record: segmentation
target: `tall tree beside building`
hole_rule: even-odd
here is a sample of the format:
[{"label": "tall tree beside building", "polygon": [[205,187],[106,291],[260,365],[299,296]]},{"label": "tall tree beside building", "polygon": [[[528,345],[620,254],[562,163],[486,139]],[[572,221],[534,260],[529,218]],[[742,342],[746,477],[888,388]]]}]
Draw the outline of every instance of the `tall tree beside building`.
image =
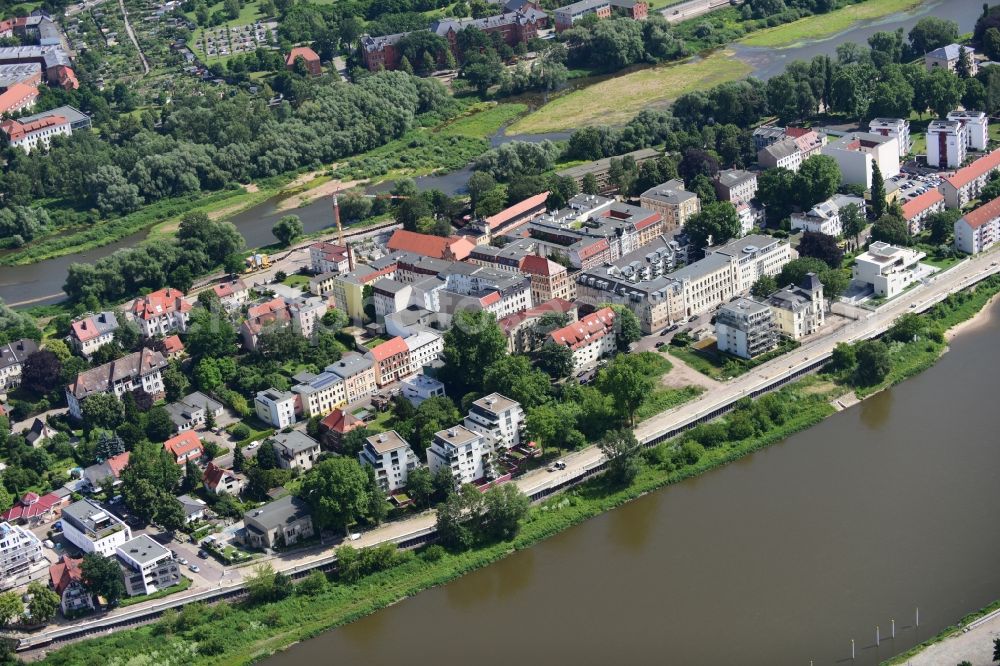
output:
[{"label": "tall tree beside building", "polygon": [[310,505],[313,520],[318,529],[331,528],[343,528],[345,534],[349,533],[350,526],[365,515],[370,508],[368,477],[356,459],[342,457],[324,460],[318,464],[305,475],[299,496]]},{"label": "tall tree beside building", "polygon": [[877,162],[873,160],[872,167],[871,206],[873,216],[877,220],[881,218],[886,212],[886,191],[883,176]]},{"label": "tall tree beside building", "polygon": [[114,557],[107,558],[95,553],[84,554],[81,570],[84,586],[90,592],[104,598],[112,606],[116,606],[126,591],[122,570]]},{"label": "tall tree beside building", "polygon": [[627,429],[608,432],[599,444],[601,449],[608,461],[606,476],[613,486],[624,487],[631,485],[640,471],[639,454],[641,447],[633,432]]},{"label": "tall tree beside building", "polygon": [[453,325],[445,334],[443,355],[445,364],[443,371],[445,382],[453,395],[460,396],[481,385],[482,377],[476,371],[485,369],[507,354],[507,346],[506,339],[496,322],[495,316],[491,312],[463,310],[456,313]]}]

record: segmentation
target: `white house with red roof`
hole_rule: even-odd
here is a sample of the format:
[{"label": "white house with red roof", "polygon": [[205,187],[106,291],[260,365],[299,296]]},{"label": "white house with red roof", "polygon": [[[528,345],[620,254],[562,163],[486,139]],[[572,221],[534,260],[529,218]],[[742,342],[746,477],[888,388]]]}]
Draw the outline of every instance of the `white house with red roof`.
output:
[{"label": "white house with red roof", "polygon": [[317,274],[335,273],[342,274],[350,272],[351,266],[350,249],[345,246],[321,241],[310,246],[310,267]]},{"label": "white house with red roof", "polygon": [[965,167],[960,169],[950,176],[945,177],[940,189],[945,197],[946,206],[950,208],[961,208],[977,197],[989,180],[992,174],[1000,169],[1000,148],[982,157]]},{"label": "white house with red roof", "polygon": [[4,521],[30,523],[34,524],[46,522],[53,519],[59,515],[59,509],[68,504],[67,497],[60,496],[53,492],[42,496],[32,492],[28,492],[18,500],[13,507],[4,512],[0,516]]},{"label": "white house with red roof", "polygon": [[82,558],[76,559],[63,555],[61,560],[49,567],[50,586],[59,595],[61,600],[60,607],[64,615],[87,609],[94,609],[93,595],[86,589],[81,568]]},{"label": "white house with red roof", "polygon": [[189,460],[196,460],[202,457],[204,450],[202,443],[197,434],[189,430],[172,437],[164,442],[164,449],[170,453],[174,458],[176,463],[180,465],[184,464]]},{"label": "white house with red roof", "polygon": [[126,312],[127,317],[138,325],[143,336],[148,337],[165,336],[174,332],[182,332],[186,330],[192,306],[186,299],[184,293],[176,289],[168,287],[136,299],[130,304]]},{"label": "white house with red roof", "polygon": [[98,349],[114,341],[114,337],[119,325],[114,312],[107,311],[88,315],[71,323],[71,331],[67,339],[70,346],[84,357],[89,358]]},{"label": "white house with red roof", "polygon": [[37,85],[32,85],[21,82],[17,82],[7,88],[4,92],[0,93],[0,114],[13,114],[31,108],[34,104],[38,96],[38,92]]},{"label": "white house with red roof", "polygon": [[219,299],[221,304],[226,308],[232,310],[248,302],[250,298],[250,293],[249,289],[242,279],[236,278],[219,284],[213,285],[212,290]]},{"label": "white house with red roof", "polygon": [[7,136],[10,146],[22,149],[28,154],[40,146],[47,149],[53,137],[60,136],[68,136],[72,134],[70,122],[62,115],[53,115],[25,123],[10,119],[0,122],[0,130]]},{"label": "white house with red roof", "polygon": [[245,486],[245,478],[240,474],[228,469],[221,468],[210,462],[204,471],[203,480],[204,485],[207,490],[216,494],[220,494],[224,492],[230,495],[237,496],[240,494]]},{"label": "white house with red roof", "polygon": [[1000,197],[983,205],[968,213],[955,222],[954,229],[954,242],[955,248],[967,254],[973,255],[984,251],[994,245],[1000,237]]},{"label": "white house with red roof", "polygon": [[944,210],[945,206],[945,198],[937,188],[931,188],[925,192],[905,202],[902,206],[903,217],[908,224],[911,234],[919,234],[924,228],[926,219],[934,213]]},{"label": "white house with red roof", "polygon": [[616,349],[615,312],[609,307],[605,307],[549,334],[549,342],[569,347],[573,353],[574,372],[591,366],[603,357],[612,353]]}]

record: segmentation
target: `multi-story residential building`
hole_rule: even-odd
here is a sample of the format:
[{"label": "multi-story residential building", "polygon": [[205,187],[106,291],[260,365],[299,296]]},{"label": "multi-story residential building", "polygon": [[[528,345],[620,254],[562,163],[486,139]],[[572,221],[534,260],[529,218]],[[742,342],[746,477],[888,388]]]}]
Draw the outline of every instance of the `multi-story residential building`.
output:
[{"label": "multi-story residential building", "polygon": [[[291,426],[297,421],[296,412],[296,394],[289,391],[282,391],[272,388],[257,392],[254,400],[255,412],[260,419],[278,429],[282,429]],[[307,401],[303,400],[303,411]]]},{"label": "multi-story residential building", "polygon": [[242,491],[245,486],[245,480],[241,475],[231,470],[219,467],[210,461],[205,470],[203,476],[203,483],[205,488],[210,492],[217,494],[226,493],[233,496],[238,496]]},{"label": "multi-story residential building", "polygon": [[31,108],[35,103],[39,93],[37,85],[33,85],[22,82],[17,82],[8,86],[0,94],[0,113],[5,115],[14,114]]},{"label": "multi-story residential building", "polygon": [[145,348],[141,350],[79,374],[74,382],[65,387],[70,416],[82,420],[82,403],[88,397],[95,394],[112,392],[119,398],[126,392],[141,388],[156,399],[162,398],[164,391],[161,370],[167,366],[167,361],[160,352]]},{"label": "multi-story residential building", "polygon": [[293,70],[298,60],[302,60],[308,73],[313,76],[318,76],[322,74],[322,69],[319,55],[312,49],[308,47],[293,47],[286,57],[286,69]]},{"label": "multi-story residential building", "polygon": [[697,214],[700,210],[700,201],[695,194],[684,189],[684,183],[679,180],[670,180],[647,190],[640,195],[640,205],[644,208],[660,213],[667,231],[674,231],[684,226],[689,218]]},{"label": "multi-story residential building", "polygon": [[491,216],[473,222],[470,227],[476,230],[488,240],[507,234],[511,234],[528,222],[545,213],[546,209],[546,202],[549,195],[547,190],[517,203]]},{"label": "multi-story residential building", "polygon": [[0,588],[5,589],[10,588],[16,579],[28,573],[38,564],[47,561],[43,554],[41,541],[30,531],[20,526],[14,525],[3,521],[0,525]]},{"label": "multi-story residential building", "polygon": [[188,430],[172,437],[166,440],[163,445],[165,450],[173,457],[178,465],[183,465],[189,461],[195,461],[201,458],[204,454],[204,447],[199,437],[192,431]]},{"label": "multi-story residential building", "polygon": [[837,238],[843,234],[843,224],[841,218],[841,210],[845,207],[852,204],[857,206],[860,214],[864,216],[865,208],[865,198],[848,195],[836,194],[827,200],[818,204],[808,211],[799,213],[792,213],[790,218],[792,230],[802,230],[826,234]]},{"label": "multi-story residential building", "polygon": [[975,76],[978,70],[974,50],[963,45],[955,44],[951,44],[935,49],[924,55],[925,66],[929,72],[936,68],[945,68],[952,72],[956,71],[963,49],[968,57],[970,69],[969,76]]},{"label": "multi-story residential building", "polygon": [[166,405],[166,409],[178,432],[204,427],[209,419],[209,414],[213,420],[221,417],[224,413],[223,405],[200,392],[195,392],[185,396],[176,402]]},{"label": "multi-story residential building", "polygon": [[570,323],[577,320],[577,308],[572,302],[562,299],[551,299],[529,309],[504,318],[498,321],[498,325],[504,333],[508,341],[508,352],[513,353],[526,353],[537,350],[545,341],[548,331],[538,331],[538,325],[543,317],[548,314],[555,314],[564,315]]},{"label": "multi-story residential building", "polygon": [[966,129],[967,149],[979,151],[986,151],[989,142],[988,125],[988,117],[984,112],[972,110],[955,110],[947,113],[947,120],[960,122]]},{"label": "multi-story residential building", "polygon": [[98,349],[114,341],[114,337],[119,325],[114,312],[106,311],[92,315],[88,315],[71,323],[71,330],[67,339],[71,347],[82,355],[88,358]]},{"label": "multi-story residential building", "polygon": [[895,118],[875,118],[869,122],[869,133],[896,138],[899,152],[899,157],[903,158],[908,155],[912,147],[909,121],[905,119]]},{"label": "multi-story residential building", "polygon": [[872,243],[867,251],[856,258],[852,276],[854,282],[862,286],[867,285],[871,286],[878,297],[891,298],[899,294],[917,279],[917,267],[926,254],[916,250],[894,246],[884,242],[878,241]]},{"label": "multi-story residential building", "polygon": [[352,262],[350,250],[347,246],[321,241],[310,246],[310,263],[312,271],[318,274],[331,273],[346,273],[350,271]]},{"label": "multi-story residential building", "polygon": [[755,150],[758,152],[764,148],[782,139],[786,138],[785,128],[773,125],[764,125],[754,130],[753,137]]},{"label": "multi-story residential building", "polygon": [[884,179],[888,179],[899,174],[900,168],[898,140],[894,137],[864,132],[852,132],[828,144],[822,149],[822,153],[834,159],[840,168],[842,183],[862,185],[867,189],[871,187],[873,170],[873,164],[877,164]]},{"label": "multi-story residential building", "polygon": [[372,348],[367,354],[374,361],[376,374],[376,385],[380,388],[395,382],[413,373],[409,348],[403,338],[397,336]]},{"label": "multi-story residential building", "polygon": [[755,282],[763,275],[776,276],[793,257],[791,249],[787,243],[769,236],[752,235],[715,247],[705,249],[705,258],[673,273],[669,276],[683,285],[683,296],[686,309],[685,316],[699,315],[712,309],[738,295],[748,293]]},{"label": "multi-story residential building", "polygon": [[515,11],[505,11],[501,14],[480,18],[440,19],[431,23],[430,31],[446,40],[451,51],[457,55],[460,51],[457,41],[459,32],[471,27],[476,28],[491,36],[496,36],[504,43],[512,47],[520,43],[526,43],[537,36],[538,28],[547,21],[547,14],[534,3],[526,3]]},{"label": "multi-story residential building", "polygon": [[926,219],[931,215],[945,209],[945,197],[937,188],[930,188],[925,192],[907,201],[902,205],[903,217],[907,223],[911,234],[917,234],[924,230]]},{"label": "multi-story residential building", "polygon": [[347,398],[344,379],[330,370],[330,365],[324,371],[293,387],[290,391],[300,399],[302,415],[308,417],[327,414],[333,410],[343,406],[347,403]]},{"label": "multi-story residential building", "polygon": [[438,380],[423,374],[418,374],[401,381],[402,395],[415,407],[419,406],[422,402],[433,397],[441,397],[445,396],[445,387],[443,383]]},{"label": "multi-story residential building", "polygon": [[127,524],[93,500],[85,499],[68,506],[63,509],[61,518],[64,538],[84,553],[96,553],[105,557],[113,556],[117,548],[132,539],[132,532]]},{"label": "multi-story residential building", "polygon": [[560,7],[555,10],[555,31],[560,32],[569,28],[577,21],[591,14],[595,15],[600,19],[609,18],[613,15],[623,16],[635,20],[643,20],[647,17],[649,8],[648,3],[641,0],[581,0],[574,3]]},{"label": "multi-story residential building", "polygon": [[584,178],[589,174],[593,175],[597,182],[599,194],[604,195],[612,194],[617,192],[617,186],[610,182],[610,170],[612,160],[622,160],[628,157],[635,161],[637,165],[643,162],[660,157],[663,153],[654,149],[643,149],[613,157],[603,158],[592,162],[561,170],[556,173],[560,176],[573,178],[576,183],[578,189],[582,188]]},{"label": "multi-story residential building", "polygon": [[355,352],[351,352],[343,355],[340,360],[325,369],[339,377],[344,381],[344,392],[346,403],[351,404],[361,399],[374,394],[377,390],[375,365],[372,359]]},{"label": "multi-story residential building", "polygon": [[926,135],[927,155],[927,161],[929,165],[943,169],[948,168],[954,169],[960,167],[965,160],[968,148],[968,129],[962,122],[955,120],[932,120],[928,126]]},{"label": "multi-story residential building", "polygon": [[286,496],[245,513],[244,518],[245,529],[240,536],[247,545],[260,549],[292,545],[301,540],[311,538],[315,533],[308,504],[294,495]]},{"label": "multi-story residential building", "polygon": [[958,170],[954,175],[945,177],[941,185],[947,208],[962,208],[978,196],[989,180],[992,174],[1000,170],[1000,150],[995,150]]},{"label": "multi-story residential building", "polygon": [[770,295],[768,299],[768,304],[774,316],[774,323],[780,333],[794,340],[798,340],[821,329],[825,322],[825,313],[826,307],[823,294],[823,286],[815,273],[808,273],[800,286],[791,285]]},{"label": "multi-story residential building", "polygon": [[746,359],[751,359],[773,349],[777,345],[772,312],[768,306],[748,298],[740,297],[720,308],[716,316],[715,330],[718,350]]},{"label": "multi-story residential building", "polygon": [[32,354],[39,350],[37,344],[34,340],[24,338],[0,346],[0,390],[6,390],[15,388],[20,385],[24,361]]},{"label": "multi-story residential building", "polygon": [[352,431],[365,425],[363,421],[344,409],[334,409],[320,421],[321,443],[335,450],[340,450],[344,437]]},{"label": "multi-story residential building", "polygon": [[758,151],[758,163],[765,168],[784,168],[796,173],[803,162],[811,156],[818,153],[826,144],[827,140],[825,135],[821,135],[814,131],[800,128],[789,127],[784,129],[784,137],[766,145]]},{"label": "multi-story residential building", "polygon": [[719,200],[728,201],[736,206],[740,201],[749,202],[756,196],[758,186],[757,173],[737,169],[719,170],[713,182],[714,187]]},{"label": "multi-story residential building", "polygon": [[530,276],[531,303],[543,303],[550,300],[557,299],[572,300],[575,296],[575,282],[570,279],[568,269],[564,266],[544,257],[532,254],[524,256],[520,263],[520,271]]},{"label": "multi-story residential building", "polygon": [[320,443],[300,431],[294,431],[276,433],[270,440],[274,449],[278,463],[281,468],[299,470],[303,472],[312,468],[320,452]]},{"label": "multi-story residential building", "polygon": [[397,69],[402,58],[395,45],[410,33],[403,32],[380,36],[363,35],[360,41],[362,60],[369,71],[392,70]]},{"label": "multi-story residential building", "polygon": [[574,372],[589,367],[602,358],[613,353],[616,348],[615,313],[610,307],[605,307],[566,326],[549,333],[548,340],[555,344],[569,347],[573,353]]},{"label": "multi-story residential building", "polygon": [[492,393],[473,402],[464,420],[464,426],[470,430],[489,437],[493,440],[495,450],[499,447],[509,449],[519,445],[521,440],[520,433],[524,418],[524,411],[519,403],[498,393]]},{"label": "multi-story residential building", "polygon": [[30,153],[38,148],[47,149],[54,137],[71,135],[72,131],[69,121],[63,116],[56,115],[29,122],[9,119],[0,122],[0,131],[6,135],[8,142],[11,147],[23,149],[25,153]]},{"label": "multi-story residential building", "polygon": [[324,299],[316,297],[288,300],[282,297],[278,297],[262,304],[250,307],[247,313],[247,317],[240,329],[241,338],[245,347],[252,352],[256,349],[261,334],[290,326],[296,332],[306,338],[312,338],[317,323],[327,311],[328,303]]},{"label": "multi-story residential building", "polygon": [[391,493],[406,486],[409,472],[419,467],[419,460],[407,442],[399,436],[395,429],[368,437],[364,446],[358,455],[360,463],[371,467],[375,470],[376,480],[384,492]]},{"label": "multi-story residential building", "polygon": [[370,265],[359,264],[351,272],[344,274],[323,274],[310,280],[310,291],[318,295],[328,295],[333,298],[336,308],[346,313],[353,322],[363,322],[366,317],[364,309],[365,304],[364,288],[384,278],[393,279],[397,267],[395,258],[387,257]]},{"label": "multi-story residential building", "polygon": [[234,310],[249,302],[250,298],[250,290],[242,279],[236,278],[212,286],[212,290],[218,298],[223,307],[229,310]]},{"label": "multi-story residential building", "polygon": [[93,595],[86,588],[81,568],[82,558],[74,559],[64,554],[58,562],[49,567],[50,586],[60,597],[60,608],[64,616],[68,616],[74,613],[94,609]]},{"label": "multi-story residential building", "polygon": [[974,255],[989,249],[1000,239],[1000,197],[987,203],[966,214],[954,223],[954,245],[956,249],[967,254]]},{"label": "multi-story residential building", "polygon": [[434,365],[439,359],[443,352],[444,342],[443,336],[429,329],[421,329],[406,337],[404,341],[409,351],[410,371],[407,376],[420,372],[424,367]]},{"label": "multi-story residential building", "polygon": [[427,452],[428,467],[433,475],[439,468],[444,467],[450,470],[458,486],[479,480],[492,474],[491,459],[493,452],[492,444],[488,438],[461,425],[457,425],[435,433]]},{"label": "multi-story residential building", "polygon": [[185,299],[185,294],[179,290],[168,287],[136,299],[131,303],[126,311],[126,316],[139,326],[141,334],[145,337],[165,336],[174,332],[182,332],[186,331],[192,305]]},{"label": "multi-story residential building", "polygon": [[143,534],[123,544],[116,549],[116,555],[123,568],[126,591],[129,596],[149,595],[176,585],[181,581],[180,567],[169,550],[155,541],[147,535]]}]

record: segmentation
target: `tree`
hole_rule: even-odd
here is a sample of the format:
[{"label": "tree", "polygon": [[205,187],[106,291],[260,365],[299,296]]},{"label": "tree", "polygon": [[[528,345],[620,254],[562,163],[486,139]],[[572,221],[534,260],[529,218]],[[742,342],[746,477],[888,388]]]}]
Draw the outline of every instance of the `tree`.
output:
[{"label": "tree", "polygon": [[597,385],[598,389],[610,396],[620,416],[634,426],[634,420],[635,412],[652,390],[653,382],[638,366],[638,357],[627,355],[619,355],[598,374]]},{"label": "tree", "polygon": [[972,75],[972,63],[969,51],[965,46],[961,46],[960,49],[958,62],[956,64],[955,73],[962,79],[969,79]]},{"label": "tree", "polygon": [[834,237],[820,232],[805,231],[802,235],[798,249],[800,256],[820,259],[833,268],[839,267],[843,259],[843,252]]},{"label": "tree", "polygon": [[544,343],[536,355],[539,367],[554,379],[568,378],[572,373],[574,368],[573,352],[568,346],[555,343],[551,340]]},{"label": "tree", "polygon": [[81,569],[84,587],[88,592],[104,598],[110,606],[116,606],[126,591],[122,570],[115,558],[107,558],[95,553],[86,553],[83,558]]},{"label": "tree", "polygon": [[871,204],[872,215],[877,219],[881,218],[884,214],[886,209],[886,193],[884,179],[877,161],[872,160]]},{"label": "tree", "polygon": [[290,246],[298,238],[303,234],[304,228],[300,218],[296,215],[286,215],[279,219],[272,229],[272,233],[277,240],[285,247]]},{"label": "tree", "polygon": [[445,333],[443,355],[444,361],[443,380],[454,395],[463,395],[471,389],[480,386],[480,379],[469,369],[476,368],[485,369],[507,354],[507,342],[492,313],[485,311],[460,310],[455,314],[452,327]]},{"label": "tree", "polygon": [[383,521],[388,514],[389,506],[386,500],[385,493],[377,480],[374,467],[365,464],[364,469],[367,476],[367,492],[365,512],[365,516],[370,523],[377,526]]},{"label": "tree", "polygon": [[155,406],[147,413],[146,420],[146,433],[151,442],[162,442],[170,438],[174,433],[175,427],[170,417],[169,413],[163,406]]},{"label": "tree", "polygon": [[158,495],[153,512],[153,518],[154,522],[164,529],[169,531],[180,529],[186,523],[186,515],[183,506],[179,500],[170,493],[162,492]]},{"label": "tree", "polygon": [[60,606],[61,600],[60,596],[52,590],[36,581],[29,584],[27,591],[31,598],[28,604],[28,610],[33,622],[46,623],[52,620]]},{"label": "tree", "polygon": [[855,349],[852,345],[844,343],[838,343],[833,350],[831,356],[831,365],[834,370],[853,370],[856,363],[856,354]]},{"label": "tree", "polygon": [[862,386],[872,386],[884,380],[893,367],[888,346],[880,340],[868,340],[859,344],[856,349],[857,368],[855,373],[858,384]]},{"label": "tree", "polygon": [[313,520],[319,530],[335,526],[344,528],[345,534],[349,534],[349,526],[365,515],[368,505],[367,497],[368,477],[356,459],[342,458],[332,458],[320,462],[306,474],[302,484],[300,495],[311,507]]},{"label": "tree", "polygon": [[926,326],[921,316],[911,312],[907,312],[900,316],[886,334],[889,339],[901,342],[911,342],[918,338],[926,330]]},{"label": "tree", "polygon": [[993,662],[1000,662],[1000,639],[994,639],[994,643]]},{"label": "tree", "polygon": [[586,443],[586,437],[577,428],[578,421],[582,411],[581,406],[571,402],[562,401],[547,403],[529,410],[526,420],[526,429],[537,444],[544,448],[553,446],[570,449],[579,448]]},{"label": "tree", "polygon": [[493,176],[486,172],[482,171],[474,171],[469,177],[466,188],[470,197],[470,203],[474,210],[480,199],[485,195],[496,187],[497,183]]},{"label": "tree", "polygon": [[271,440],[265,440],[259,447],[256,455],[254,459],[258,468],[264,470],[269,470],[278,468],[277,455]]},{"label": "tree", "polygon": [[187,392],[189,387],[189,383],[178,362],[173,360],[170,364],[162,373],[166,398],[170,402],[174,402],[182,398]]},{"label": "tree", "polygon": [[499,359],[485,369],[483,376],[483,390],[489,393],[499,393],[520,403],[525,410],[546,401],[549,396],[550,380],[543,371],[533,368],[527,357],[522,355],[508,355]]},{"label": "tree", "polygon": [[425,508],[430,507],[430,500],[434,492],[432,476],[429,470],[424,467],[419,467],[409,472],[407,479],[407,492],[414,500],[418,507]]},{"label": "tree", "polygon": [[961,215],[961,211],[957,209],[949,209],[931,214],[925,222],[925,227],[929,229],[931,242],[937,244],[945,243],[953,232],[954,228],[954,224]]},{"label": "tree", "polygon": [[491,542],[506,541],[512,540],[518,533],[520,521],[527,515],[529,504],[529,499],[515,484],[509,483],[491,488],[483,495],[484,515],[479,528],[481,538]]},{"label": "tree", "polygon": [[114,429],[122,423],[124,412],[121,401],[112,393],[102,393],[89,396],[83,401],[82,412],[85,423],[92,428]]},{"label": "tree", "polygon": [[241,446],[237,444],[234,448],[232,465],[235,472],[243,472],[246,465],[245,455]]},{"label": "tree", "polygon": [[964,92],[964,85],[961,79],[949,70],[942,68],[934,68],[920,79],[920,84],[915,96],[915,108],[920,114],[928,107],[941,118],[958,105]]},{"label": "tree", "polygon": [[503,64],[495,51],[491,50],[472,54],[467,56],[460,72],[460,76],[465,79],[482,95],[486,93],[490,87],[499,82],[504,69]]},{"label": "tree", "polygon": [[905,220],[898,216],[887,212],[872,225],[871,237],[873,240],[880,241],[896,245],[905,246],[910,243],[910,239],[908,226]]},{"label": "tree", "polygon": [[633,482],[640,470],[639,461],[640,446],[632,431],[623,429],[610,432],[600,441],[599,445],[608,462],[606,476],[612,485],[620,487],[627,487]]},{"label": "tree", "polygon": [[271,563],[262,563],[255,566],[245,580],[245,584],[251,604],[268,603],[280,600],[288,595],[291,590],[290,581],[284,576],[275,571]]},{"label": "tree", "polygon": [[615,313],[616,319],[616,343],[618,352],[628,352],[632,344],[639,341],[642,337],[641,327],[637,317],[630,309],[623,305],[617,304],[608,304]]},{"label": "tree", "polygon": [[52,350],[44,349],[31,354],[24,360],[22,372],[22,385],[33,392],[41,395],[53,390],[59,385],[59,381],[62,370],[62,362]]},{"label": "tree", "polygon": [[841,224],[844,236],[854,238],[855,244],[857,244],[861,233],[867,224],[866,218],[862,215],[860,207],[856,204],[847,204],[847,205],[840,209]]},{"label": "tree", "polygon": [[23,615],[24,609],[24,605],[20,596],[15,592],[5,592],[0,595],[0,625],[6,626],[12,623]]},{"label": "tree", "polygon": [[581,191],[586,194],[595,195],[600,194],[600,188],[596,177],[591,173],[586,173],[583,179],[581,187]]},{"label": "tree", "polygon": [[804,210],[830,198],[837,190],[841,182],[841,173],[837,162],[829,156],[817,154],[809,157],[802,164],[796,178],[800,199],[800,205]]},{"label": "tree", "polygon": [[454,551],[462,551],[472,546],[474,537],[468,525],[466,515],[467,503],[465,499],[467,486],[461,492],[449,495],[445,501],[437,507],[436,528],[439,543]]},{"label": "tree", "polygon": [[920,20],[909,32],[909,39],[912,52],[917,56],[921,56],[940,47],[957,42],[959,35],[958,25],[955,21],[942,19],[931,15]]},{"label": "tree", "polygon": [[[219,304],[216,308],[211,310],[199,308],[192,313],[188,332],[185,341],[185,349],[193,357],[199,359],[206,357],[218,358],[234,356],[236,352],[236,331]],[[211,293],[215,292],[207,291],[202,293]]]},{"label": "tree", "polygon": [[689,219],[685,228],[693,246],[699,250],[703,250],[708,244],[717,245],[738,236],[741,228],[736,210],[729,201],[721,201],[708,204],[700,212]]},{"label": "tree", "polygon": [[774,277],[769,275],[762,275],[754,284],[751,289],[751,294],[758,299],[765,299],[773,293],[778,290],[778,286]]},{"label": "tree", "polygon": [[991,27],[985,32],[982,44],[986,55],[994,62],[1000,59],[1000,30],[996,27]]},{"label": "tree", "polygon": [[94,450],[94,456],[97,461],[103,461],[125,452],[126,448],[123,440],[119,437],[107,432],[102,432],[99,436],[98,441]]}]

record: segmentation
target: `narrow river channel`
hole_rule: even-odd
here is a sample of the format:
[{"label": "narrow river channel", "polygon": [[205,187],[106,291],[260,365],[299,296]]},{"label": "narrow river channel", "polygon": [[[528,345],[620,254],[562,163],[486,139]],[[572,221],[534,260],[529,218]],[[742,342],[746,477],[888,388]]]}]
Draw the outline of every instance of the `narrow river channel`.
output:
[{"label": "narrow river channel", "polygon": [[[1000,533],[995,522],[1000,501],[1000,445],[994,413],[1000,382],[1000,305],[994,305],[990,322],[957,338],[952,350],[930,370],[783,442],[730,465],[638,500],[456,581],[294,647],[263,662],[269,666],[327,662],[375,665],[409,663],[417,654],[439,664],[659,664],[832,665],[850,663],[852,637],[856,642],[856,665],[871,666],[927,638],[965,614],[1000,597]],[[875,625],[881,627],[881,646],[875,647]],[[889,638],[894,618],[897,638]]]}]

